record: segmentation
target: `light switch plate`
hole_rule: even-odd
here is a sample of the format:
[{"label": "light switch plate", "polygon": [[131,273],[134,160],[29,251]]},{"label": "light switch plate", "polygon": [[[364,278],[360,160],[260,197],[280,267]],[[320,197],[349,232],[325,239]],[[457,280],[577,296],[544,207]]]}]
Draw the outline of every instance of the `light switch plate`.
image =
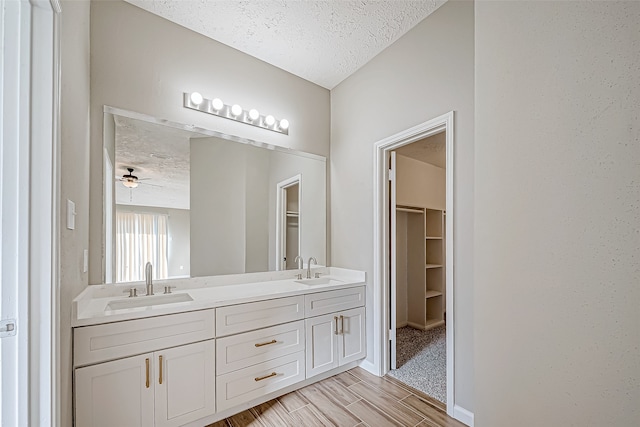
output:
[{"label": "light switch plate", "polygon": [[72,201],[68,199],[67,202],[67,229],[72,230],[76,229],[75,228],[75,214],[76,216],[75,207],[75,203]]}]

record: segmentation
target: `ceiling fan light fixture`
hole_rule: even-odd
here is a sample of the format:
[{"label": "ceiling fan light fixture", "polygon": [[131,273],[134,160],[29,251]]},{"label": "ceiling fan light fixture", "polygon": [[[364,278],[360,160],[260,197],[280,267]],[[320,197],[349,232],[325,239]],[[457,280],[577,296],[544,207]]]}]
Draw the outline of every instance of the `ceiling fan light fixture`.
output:
[{"label": "ceiling fan light fixture", "polygon": [[138,185],[138,177],[134,175],[133,174],[134,169],[128,167],[127,169],[129,173],[124,175],[123,175],[121,180],[124,186],[128,188],[136,188]]}]

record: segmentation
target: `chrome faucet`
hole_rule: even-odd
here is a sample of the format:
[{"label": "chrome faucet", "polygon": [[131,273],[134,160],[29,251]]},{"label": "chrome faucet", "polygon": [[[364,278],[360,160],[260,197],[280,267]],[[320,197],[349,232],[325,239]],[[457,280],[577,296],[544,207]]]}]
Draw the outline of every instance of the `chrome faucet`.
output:
[{"label": "chrome faucet", "polygon": [[308,260],[308,265],[306,278],[309,279],[311,278],[311,261],[313,261],[317,266],[317,261],[314,257],[310,257],[309,262]]},{"label": "chrome faucet", "polygon": [[152,264],[148,261],[145,266],[146,291],[146,296],[150,296],[154,294],[153,288],[152,277]]},{"label": "chrome faucet", "polygon": [[[303,262],[304,264],[303,258],[299,255],[297,255],[294,260],[294,262],[299,270],[302,270],[303,268]],[[297,279],[299,280],[302,279],[302,275],[300,271],[297,275]]]}]

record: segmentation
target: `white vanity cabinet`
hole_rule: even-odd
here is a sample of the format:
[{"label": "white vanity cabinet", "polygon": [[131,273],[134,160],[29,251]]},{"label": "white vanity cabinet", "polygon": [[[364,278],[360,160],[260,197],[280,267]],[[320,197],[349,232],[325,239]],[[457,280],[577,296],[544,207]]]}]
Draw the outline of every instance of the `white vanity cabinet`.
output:
[{"label": "white vanity cabinet", "polygon": [[284,393],[314,382],[317,375],[327,376],[355,366],[357,361],[366,357],[365,334],[365,285],[328,290],[312,288],[301,294],[259,299],[234,304],[232,298],[206,309],[91,325],[75,327],[73,339],[75,427],[147,426],[168,427],[205,425]]},{"label": "white vanity cabinet", "polygon": [[215,412],[215,362],[214,309],[78,328],[74,330],[75,397],[76,427],[95,426],[157,426],[167,427],[180,426],[207,416]]},{"label": "white vanity cabinet", "polygon": [[[315,317],[308,317],[305,321],[306,349],[306,374],[308,378],[366,357],[365,326],[364,287],[341,290],[307,295],[305,303],[308,312],[322,314]],[[351,309],[324,314],[336,308],[349,308],[356,307]]]}]

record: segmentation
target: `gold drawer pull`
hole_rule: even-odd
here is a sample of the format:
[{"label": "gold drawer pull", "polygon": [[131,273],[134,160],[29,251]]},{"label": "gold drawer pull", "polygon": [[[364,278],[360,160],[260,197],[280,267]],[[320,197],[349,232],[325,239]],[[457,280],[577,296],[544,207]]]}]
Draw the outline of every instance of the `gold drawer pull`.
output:
[{"label": "gold drawer pull", "polygon": [[276,372],[272,372],[271,374],[261,377],[257,377],[253,379],[257,382],[260,381],[276,376],[277,374]]},{"label": "gold drawer pull", "polygon": [[163,377],[163,357],[161,354],[159,357],[159,384],[162,385]]},{"label": "gold drawer pull", "polygon": [[147,358],[145,359],[146,369],[146,384],[145,382],[146,388],[148,388],[150,387],[149,370],[149,365],[150,361],[149,358]]},{"label": "gold drawer pull", "polygon": [[335,335],[337,335],[339,334],[338,329],[338,317],[336,316],[334,316],[334,321],[335,327],[334,331]]},{"label": "gold drawer pull", "polygon": [[268,342],[260,343],[253,344],[256,346],[254,347],[260,347],[268,345],[277,343],[277,340],[274,339]]}]

